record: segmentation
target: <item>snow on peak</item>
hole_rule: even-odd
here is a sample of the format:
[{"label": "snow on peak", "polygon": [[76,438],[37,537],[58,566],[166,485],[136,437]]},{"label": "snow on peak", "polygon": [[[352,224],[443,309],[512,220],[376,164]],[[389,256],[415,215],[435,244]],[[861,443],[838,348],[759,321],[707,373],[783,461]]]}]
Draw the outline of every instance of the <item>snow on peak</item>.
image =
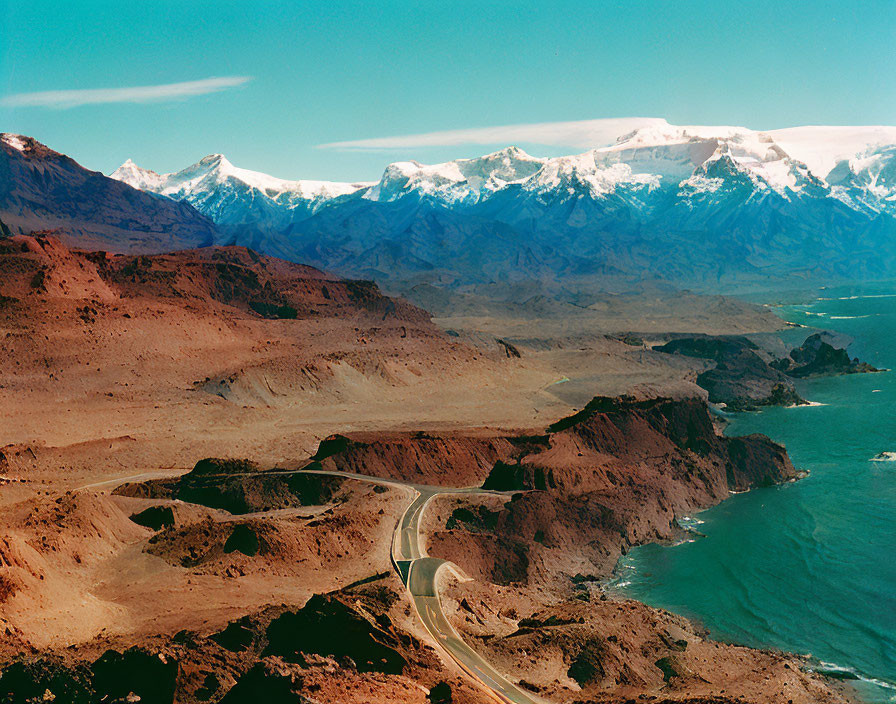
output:
[{"label": "snow on peak", "polygon": [[[474,204],[512,184],[519,184],[525,191],[544,194],[553,191],[571,195],[586,192],[599,199],[621,187],[655,189],[666,185],[674,187],[695,176],[706,179],[700,168],[723,156],[731,162],[732,176],[740,172],[754,182],[756,188],[770,188],[783,195],[800,190],[810,178],[805,166],[791,158],[769,135],[740,127],[673,126],[663,121],[633,130],[619,138],[614,144],[575,155],[549,158],[532,157],[517,147],[509,147],[481,157],[427,165],[414,161],[397,162],[389,165],[379,183],[364,196],[368,199],[390,201],[411,193],[441,201],[447,205]],[[719,184],[701,181],[703,190]]]},{"label": "snow on peak", "polygon": [[28,145],[27,138],[21,135],[10,133],[2,133],[0,136],[0,140],[17,151],[25,151]]},{"label": "snow on peak", "polygon": [[653,125],[635,131],[619,139],[616,144],[598,151],[605,162],[619,161],[630,164],[634,169],[657,173],[670,180],[676,178],[690,187],[696,187],[702,192],[720,187],[717,179],[706,180],[709,168],[716,160],[723,159],[725,166],[716,166],[711,170],[728,169],[731,177],[738,173],[749,177],[758,189],[769,188],[788,198],[808,185],[819,186],[824,185],[801,159],[793,158],[786,147],[778,143],[773,134],[734,126],[689,126]]},{"label": "snow on peak", "polygon": [[518,147],[512,146],[478,158],[462,159],[431,165],[425,165],[415,161],[396,162],[387,166],[379,183],[364,196],[371,200],[388,201],[396,199],[412,191],[422,196],[442,199],[448,203],[454,203],[478,200],[482,195],[494,192],[509,184],[520,182],[537,172],[547,160],[531,156]]},{"label": "snow on peak", "polygon": [[756,192],[773,191],[787,200],[808,186],[824,188],[824,184],[802,163],[792,159],[781,147],[760,134],[759,139],[736,139],[729,141],[720,141],[714,153],[697,168],[692,175],[679,184],[680,194],[714,192],[728,185],[747,184]]},{"label": "snow on peak", "polygon": [[876,209],[884,209],[896,213],[896,145],[869,148],[850,158],[839,161],[827,176],[827,180],[834,188],[837,196],[848,201],[858,199]]},{"label": "snow on peak", "polygon": [[115,179],[123,182],[137,189],[148,191],[155,191],[160,185],[164,177],[153,171],[141,168],[129,158],[109,176]]},{"label": "snow on peak", "polygon": [[806,165],[817,177],[825,178],[839,161],[852,158],[869,149],[896,144],[896,126],[808,126],[760,131],[738,126],[721,126],[701,125],[677,126],[663,121],[636,129],[619,137],[615,144],[603,150],[610,152],[636,148],[725,141],[742,150],[757,154],[764,152],[765,146],[779,149],[794,159]]},{"label": "snow on peak", "polygon": [[389,164],[376,184],[284,180],[235,166],[221,154],[211,154],[179,172],[162,175],[140,168],[128,159],[112,176],[154,193],[190,202],[218,222],[241,208],[237,216],[252,219],[258,212],[276,210],[284,217],[294,217],[303,212],[312,213],[330,201],[355,194],[371,201],[393,201],[411,194],[451,207],[476,205],[511,187],[542,197],[555,195],[601,199],[615,193],[639,201],[657,189],[681,194],[714,192],[729,184],[747,192],[773,194],[789,200],[800,193],[860,201],[873,208],[882,207],[872,199],[896,201],[896,127],[806,127],[758,131],[739,126],[673,125],[662,119],[617,120],[620,136],[581,154],[546,158],[533,157],[514,145],[482,156],[431,164],[410,160]]},{"label": "snow on peak", "polygon": [[805,126],[772,130],[766,132],[775,142],[783,147],[787,152],[807,165],[812,172],[821,178],[825,178],[840,161],[852,159],[865,152],[887,146],[896,145],[896,126]]},{"label": "snow on peak", "polygon": [[136,187],[178,200],[193,200],[219,191],[225,187],[259,192],[263,196],[274,201],[287,201],[292,204],[301,201],[321,201],[353,193],[366,188],[370,184],[304,180],[290,181],[234,166],[223,154],[209,154],[194,164],[174,173],[160,174],[139,167],[129,159],[110,176]]},{"label": "snow on peak", "polygon": [[524,190],[540,193],[556,192],[569,195],[581,193],[583,189],[595,197],[601,197],[613,192],[618,186],[626,184],[638,187],[644,186],[652,188],[660,185],[660,177],[652,173],[639,172],[629,164],[620,162],[604,162],[596,149],[581,154],[547,159],[539,172],[523,184]]}]

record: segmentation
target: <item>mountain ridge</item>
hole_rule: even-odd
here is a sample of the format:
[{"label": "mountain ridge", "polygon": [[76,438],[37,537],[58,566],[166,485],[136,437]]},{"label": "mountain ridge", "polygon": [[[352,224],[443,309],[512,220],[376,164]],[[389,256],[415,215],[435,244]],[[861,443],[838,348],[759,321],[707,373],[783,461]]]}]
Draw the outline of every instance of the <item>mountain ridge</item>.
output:
[{"label": "mountain ridge", "polygon": [[[422,283],[456,285],[527,280],[571,281],[618,276],[633,281],[655,280],[721,293],[735,288],[894,276],[896,265],[896,146],[859,144],[891,133],[883,128],[851,128],[853,153],[823,177],[776,142],[773,134],[732,127],[694,128],[662,124],[648,125],[621,136],[614,144],[566,157],[537,158],[513,146],[477,158],[427,165],[414,161],[391,163],[376,184],[284,180],[236,167],[218,153],[172,174],[157,174],[126,161],[110,179],[67,162],[70,172],[98,181],[97,192],[119,191],[137,199],[136,227],[113,233],[103,218],[85,228],[75,207],[69,222],[39,221],[33,230],[67,228],[79,247],[120,251],[167,251],[211,244],[242,246],[351,277],[372,278],[398,292]],[[16,176],[35,202],[70,187],[74,176],[48,192],[42,171],[23,169]],[[14,199],[0,208],[0,215],[14,233],[27,231],[17,218],[35,208]],[[16,145],[29,137],[3,137],[6,163],[29,162]],[[72,200],[84,203],[91,214],[103,213],[110,200],[85,192]],[[191,236],[176,218],[181,216],[191,229],[202,219],[202,237]],[[817,161],[823,149],[804,145],[801,151]],[[133,234],[161,222],[163,233]],[[826,153],[843,152],[844,144],[828,145]],[[802,133],[790,131],[784,137],[795,144]],[[128,182],[145,190],[126,189]],[[44,209],[59,209],[55,200]],[[45,157],[53,164],[63,157]]]},{"label": "mountain ridge", "polygon": [[[724,126],[676,126],[665,123],[640,127],[619,136],[614,144],[600,146],[569,156],[535,157],[512,145],[479,157],[460,159],[434,164],[425,164],[415,160],[393,162],[387,165],[379,181],[371,183],[300,180],[290,181],[235,167],[220,154],[209,155],[191,166],[172,174],[158,174],[138,167],[128,159],[112,176],[151,190],[172,192],[171,182],[184,182],[183,174],[200,169],[202,165],[216,161],[223,161],[223,172],[259,188],[289,189],[320,184],[322,193],[331,197],[357,192],[372,201],[396,198],[396,181],[405,181],[408,187],[430,195],[438,192],[438,186],[465,183],[469,191],[465,196],[493,192],[494,186],[523,182],[545,167],[551,172],[580,168],[590,159],[598,166],[604,167],[635,162],[631,173],[684,179],[722,146],[737,159],[762,172],[765,179],[783,187],[780,174],[766,173],[762,166],[781,160],[798,162],[820,179],[824,179],[835,169],[862,168],[861,160],[874,152],[874,146],[885,148],[896,145],[896,127],[811,127],[764,131]],[[153,177],[143,183],[130,172],[134,168]],[[832,133],[843,146],[823,145]],[[820,131],[824,136],[814,142],[805,135]],[[534,183],[545,184],[544,177]],[[180,196],[189,197],[188,190]]]},{"label": "mountain ridge", "polygon": [[0,217],[12,234],[27,234],[40,231],[54,231],[85,248],[122,252],[137,248],[142,252],[151,253],[211,245],[218,235],[215,224],[189,204],[161,198],[84,168],[72,159],[29,137],[0,132]]}]

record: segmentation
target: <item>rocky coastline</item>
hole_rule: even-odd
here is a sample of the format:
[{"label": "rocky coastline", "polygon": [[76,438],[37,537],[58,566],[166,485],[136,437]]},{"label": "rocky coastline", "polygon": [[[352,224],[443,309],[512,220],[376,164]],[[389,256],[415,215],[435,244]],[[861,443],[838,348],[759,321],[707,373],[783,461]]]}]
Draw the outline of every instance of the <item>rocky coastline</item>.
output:
[{"label": "rocky coastline", "polygon": [[[543,429],[519,431],[356,433],[327,437],[310,460],[291,473],[238,460],[202,460],[186,476],[126,483],[114,492],[135,507],[172,507],[161,521],[136,510],[129,519],[151,532],[142,550],[198,574],[238,576],[260,570],[284,570],[285,547],[308,531],[333,529],[325,514],[342,515],[355,499],[346,492],[351,481],[306,471],[358,473],[416,485],[480,484],[492,494],[443,496],[427,511],[424,523],[427,551],[456,565],[474,581],[443,583],[443,605],[456,629],[534,695],[564,701],[594,702],[631,700],[711,702],[771,701],[781,690],[796,702],[844,702],[836,685],[809,671],[799,658],[715,643],[684,619],[605,593],[601,583],[629,547],[675,536],[677,516],[718,503],[734,491],[770,486],[799,477],[783,448],[762,435],[731,439],[720,434],[704,401],[596,397],[580,411]],[[261,609],[212,631],[159,634],[142,642],[104,637],[82,648],[39,652],[12,660],[0,676],[0,701],[32,701],[50,695],[79,704],[103,701],[180,702],[248,702],[261,695],[270,702],[336,701],[345,689],[391,691],[395,700],[441,702],[483,702],[481,690],[443,664],[420,636],[399,581],[387,568],[332,592],[315,595],[303,605]],[[262,517],[281,510],[324,510],[320,517],[288,529]],[[532,667],[520,655],[540,648],[551,667]]]}]

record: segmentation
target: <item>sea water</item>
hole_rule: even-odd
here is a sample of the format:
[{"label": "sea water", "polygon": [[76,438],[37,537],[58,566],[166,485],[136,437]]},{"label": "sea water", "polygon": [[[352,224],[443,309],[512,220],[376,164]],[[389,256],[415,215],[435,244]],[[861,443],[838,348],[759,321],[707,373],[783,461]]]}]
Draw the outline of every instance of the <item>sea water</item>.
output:
[{"label": "sea water", "polygon": [[[796,468],[810,471],[809,477],[786,485],[734,495],[722,504],[682,520],[694,538],[674,546],[647,545],[634,550],[619,562],[616,586],[632,598],[696,618],[718,639],[758,647],[770,647],[814,656],[821,668],[837,668],[860,677],[855,683],[861,697],[870,702],[896,701],[896,371],[812,379],[798,383],[798,391],[814,405],[729,415],[728,435],[763,433],[786,446]],[[787,321],[843,332],[855,339],[849,353],[878,367],[896,368],[896,286],[819,290],[815,300],[776,309]],[[789,330],[789,342],[801,342],[811,330]]]}]

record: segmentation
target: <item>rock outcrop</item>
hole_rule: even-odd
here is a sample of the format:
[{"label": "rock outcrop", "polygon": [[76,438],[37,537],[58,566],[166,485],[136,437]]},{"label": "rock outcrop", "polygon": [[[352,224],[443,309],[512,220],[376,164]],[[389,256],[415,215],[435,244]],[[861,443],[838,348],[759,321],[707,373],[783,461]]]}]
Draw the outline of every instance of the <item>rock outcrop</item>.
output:
[{"label": "rock outcrop", "polygon": [[709,368],[697,375],[697,384],[707,390],[710,402],[724,404],[730,410],[752,410],[764,406],[805,405],[792,380],[816,376],[873,372],[879,371],[872,366],[850,357],[845,349],[834,347],[826,333],[816,333],[807,338],[801,346],[793,349],[787,357],[777,358],[747,338],[735,336],[703,337],[688,337],[676,339],[655,349],[659,351],[707,360]]},{"label": "rock outcrop", "polygon": [[551,426],[544,438],[528,446],[513,459],[496,462],[482,486],[512,493],[504,501],[483,498],[478,506],[462,501],[446,515],[442,528],[430,536],[429,553],[456,561],[471,574],[496,583],[555,583],[578,573],[608,575],[621,554],[635,544],[672,538],[679,531],[674,517],[722,501],[729,493],[790,480],[798,476],[783,448],[763,436],[727,438],[717,433],[705,403],[698,400],[646,400],[595,398],[584,410]]},{"label": "rock outcrop", "polygon": [[92,663],[67,664],[59,657],[45,657],[19,660],[6,667],[0,675],[0,701],[4,704],[56,701],[71,704],[96,704],[100,702],[144,702],[148,704],[171,704],[174,700],[179,665],[176,659],[141,648],[131,648],[121,652],[110,649]]},{"label": "rock outcrop", "polygon": [[464,486],[481,482],[497,462],[509,460],[520,453],[518,438],[487,432],[476,434],[458,432],[353,434],[337,445],[334,438],[328,438],[322,444],[317,456],[325,455],[319,461],[323,468],[351,472],[412,482],[437,484],[445,486]]},{"label": "rock outcrop", "polygon": [[871,373],[880,371],[871,365],[861,361],[857,358],[851,358],[845,349],[834,347],[826,338],[825,333],[816,333],[807,338],[801,346],[793,349],[787,357],[773,362],[772,366],[795,378],[861,373]]},{"label": "rock outcrop", "polygon": [[277,655],[289,662],[302,661],[302,654],[315,654],[336,659],[350,658],[359,672],[375,672],[398,675],[403,673],[408,661],[400,652],[402,645],[400,636],[396,632],[389,617],[384,614],[378,620],[368,617],[360,610],[352,607],[335,597],[326,595],[315,595],[298,612],[286,612],[272,621],[266,629],[267,646],[263,652],[267,655]]},{"label": "rock outcrop", "polygon": [[705,401],[698,400],[610,398],[597,397],[581,411],[550,426],[546,431],[510,434],[498,432],[423,434],[418,433],[358,434],[327,438],[321,445],[313,465],[415,482],[451,486],[481,485],[486,489],[508,492],[507,497],[463,498],[445,514],[441,529],[429,536],[429,554],[458,562],[468,573],[496,583],[561,580],[578,572],[608,574],[622,552],[639,543],[667,539],[676,534],[675,516],[718,503],[732,492],[787,481],[798,476],[783,448],[763,436],[727,438],[717,432]]},{"label": "rock outcrop", "polygon": [[655,349],[659,351],[708,360],[711,367],[697,375],[697,384],[707,390],[711,402],[725,405],[729,410],[753,410],[762,406],[804,404],[789,377],[780,370],[772,366],[773,358],[748,339],[736,337],[709,337],[679,338]]},{"label": "rock outcrop", "polygon": [[243,460],[208,458],[198,462],[189,473],[176,478],[124,484],[114,490],[117,495],[157,499],[174,499],[228,511],[233,514],[242,514],[300,506],[319,505],[329,502],[342,486],[343,480],[337,477],[313,474],[275,473],[262,472],[253,463]]},{"label": "rock outcrop", "polygon": [[189,630],[154,639],[142,647],[109,648],[97,657],[87,658],[72,651],[57,655],[23,656],[6,665],[0,675],[0,704],[21,704],[53,701],[68,704],[101,704],[105,702],[144,702],[151,704],[218,702],[226,704],[298,704],[315,701],[363,702],[388,700],[426,704],[428,691],[435,691],[436,701],[446,701],[445,692],[458,694],[457,702],[471,704],[480,700],[477,688],[446,670],[434,653],[394,619],[405,617],[395,585],[380,582],[314,596],[302,607],[271,607],[236,619],[222,631],[203,636]]}]

